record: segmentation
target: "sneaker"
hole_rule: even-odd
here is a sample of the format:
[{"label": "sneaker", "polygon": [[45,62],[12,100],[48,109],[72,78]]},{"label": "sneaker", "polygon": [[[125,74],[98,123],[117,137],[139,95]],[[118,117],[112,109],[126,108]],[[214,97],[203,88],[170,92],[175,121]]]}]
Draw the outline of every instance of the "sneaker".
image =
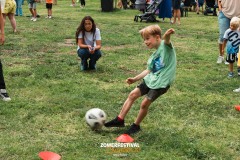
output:
[{"label": "sneaker", "polygon": [[224,59],[224,57],[223,56],[219,56],[217,60],[217,62],[218,64],[223,63]]},{"label": "sneaker", "polygon": [[11,99],[8,94],[6,90],[7,89],[0,89],[0,95],[3,101],[10,101]]},{"label": "sneaker", "polygon": [[116,118],[104,124],[105,127],[124,127],[125,126],[124,121],[125,120],[119,121],[117,116]]},{"label": "sneaker", "polygon": [[33,17],[29,20],[33,21],[34,17]]},{"label": "sneaker", "polygon": [[233,72],[229,72],[228,76],[229,78],[233,78],[234,74]]},{"label": "sneaker", "polygon": [[34,18],[32,21],[36,22],[37,20],[37,18]]},{"label": "sneaker", "polygon": [[238,89],[234,89],[233,92],[239,93],[240,92],[240,88],[236,88]]},{"label": "sneaker", "polygon": [[50,19],[53,17],[51,16],[47,17]]},{"label": "sneaker", "polygon": [[141,130],[139,125],[136,125],[134,122],[130,127],[125,133],[126,134],[131,135],[136,133],[140,131]]},{"label": "sneaker", "polygon": [[229,62],[225,61],[224,64],[229,65]]},{"label": "sneaker", "polygon": [[44,17],[47,18],[49,18],[49,16]]}]

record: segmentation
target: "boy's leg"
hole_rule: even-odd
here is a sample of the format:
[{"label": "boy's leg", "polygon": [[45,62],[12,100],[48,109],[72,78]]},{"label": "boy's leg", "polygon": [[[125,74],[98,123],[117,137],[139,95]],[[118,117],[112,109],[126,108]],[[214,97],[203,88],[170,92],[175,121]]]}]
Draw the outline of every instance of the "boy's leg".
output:
[{"label": "boy's leg", "polygon": [[124,124],[124,120],[125,116],[126,116],[135,100],[141,96],[141,93],[139,88],[136,88],[132,91],[131,91],[123,105],[121,110],[118,116],[114,119],[106,123],[105,122],[105,127],[122,127],[126,126]]},{"label": "boy's leg", "polygon": [[[170,86],[165,87],[167,88],[154,89],[150,89],[147,94],[146,96],[142,102],[140,108],[140,110],[137,117],[135,121],[125,133],[130,135],[133,134],[134,134],[140,131],[140,124],[147,114],[148,113],[148,109],[152,102],[153,102],[160,96],[166,93],[170,87]],[[143,94],[145,93],[143,92],[142,92]]]},{"label": "boy's leg", "polygon": [[229,63],[229,71],[232,72],[233,72],[233,63]]},{"label": "boy's leg", "polygon": [[137,125],[141,125],[140,124],[147,114],[148,113],[148,109],[151,103],[152,103],[149,99],[145,98],[144,99],[141,104],[140,110],[136,119],[134,123]]},{"label": "boy's leg", "polygon": [[230,77],[230,78],[234,76],[233,71],[233,64],[235,61],[235,54],[227,54],[226,61],[227,62],[229,63],[229,72],[228,77]]},{"label": "boy's leg", "polygon": [[153,102],[148,99],[149,98],[144,98],[144,99],[141,104],[140,110],[137,117],[135,121],[125,133],[126,134],[130,134],[128,135],[134,134],[140,131],[141,130],[140,128],[140,124],[147,114],[148,113],[148,109],[150,105]]},{"label": "boy's leg", "polygon": [[141,93],[139,88],[135,88],[132,92],[131,91],[128,97],[124,103],[122,108],[118,116],[119,117],[122,119],[124,119],[127,114],[129,111],[132,105],[137,98],[141,97]]}]

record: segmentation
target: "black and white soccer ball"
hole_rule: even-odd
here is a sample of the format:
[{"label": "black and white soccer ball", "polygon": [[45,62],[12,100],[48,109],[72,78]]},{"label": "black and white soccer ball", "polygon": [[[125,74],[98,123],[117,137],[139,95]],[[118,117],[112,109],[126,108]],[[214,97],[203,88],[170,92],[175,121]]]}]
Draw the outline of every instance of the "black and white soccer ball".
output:
[{"label": "black and white soccer ball", "polygon": [[106,120],[107,116],[105,112],[102,110],[98,108],[93,108],[89,110],[88,110],[85,115],[85,118],[87,123],[93,131],[94,130],[100,130],[104,124]]}]

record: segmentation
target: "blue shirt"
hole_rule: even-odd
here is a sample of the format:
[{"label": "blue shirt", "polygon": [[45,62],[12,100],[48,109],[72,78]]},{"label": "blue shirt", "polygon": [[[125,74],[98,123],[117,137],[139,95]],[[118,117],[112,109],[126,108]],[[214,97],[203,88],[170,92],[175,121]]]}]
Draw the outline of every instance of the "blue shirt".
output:
[{"label": "blue shirt", "polygon": [[239,52],[240,38],[240,31],[238,30],[231,30],[230,28],[226,30],[223,37],[225,41],[226,39],[227,41],[226,50],[228,54],[235,54]]}]

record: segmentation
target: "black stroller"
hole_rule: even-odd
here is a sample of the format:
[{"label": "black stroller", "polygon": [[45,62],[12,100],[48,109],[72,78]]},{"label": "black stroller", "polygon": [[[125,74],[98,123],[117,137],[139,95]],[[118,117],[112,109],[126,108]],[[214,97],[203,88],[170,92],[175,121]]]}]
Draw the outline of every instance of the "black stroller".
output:
[{"label": "black stroller", "polygon": [[[150,22],[157,22],[158,20],[157,21],[156,16],[155,14],[157,10],[158,9],[160,4],[163,0],[153,0],[151,4],[146,7],[146,9],[143,14],[135,15],[134,21],[138,22],[138,20],[139,18],[141,23],[143,21]],[[135,3],[136,9],[137,7],[137,3]]]},{"label": "black stroller", "polygon": [[218,7],[217,1],[215,0],[206,0],[205,11],[204,10],[204,15],[213,14],[213,16],[217,16],[217,14],[216,10]]}]

